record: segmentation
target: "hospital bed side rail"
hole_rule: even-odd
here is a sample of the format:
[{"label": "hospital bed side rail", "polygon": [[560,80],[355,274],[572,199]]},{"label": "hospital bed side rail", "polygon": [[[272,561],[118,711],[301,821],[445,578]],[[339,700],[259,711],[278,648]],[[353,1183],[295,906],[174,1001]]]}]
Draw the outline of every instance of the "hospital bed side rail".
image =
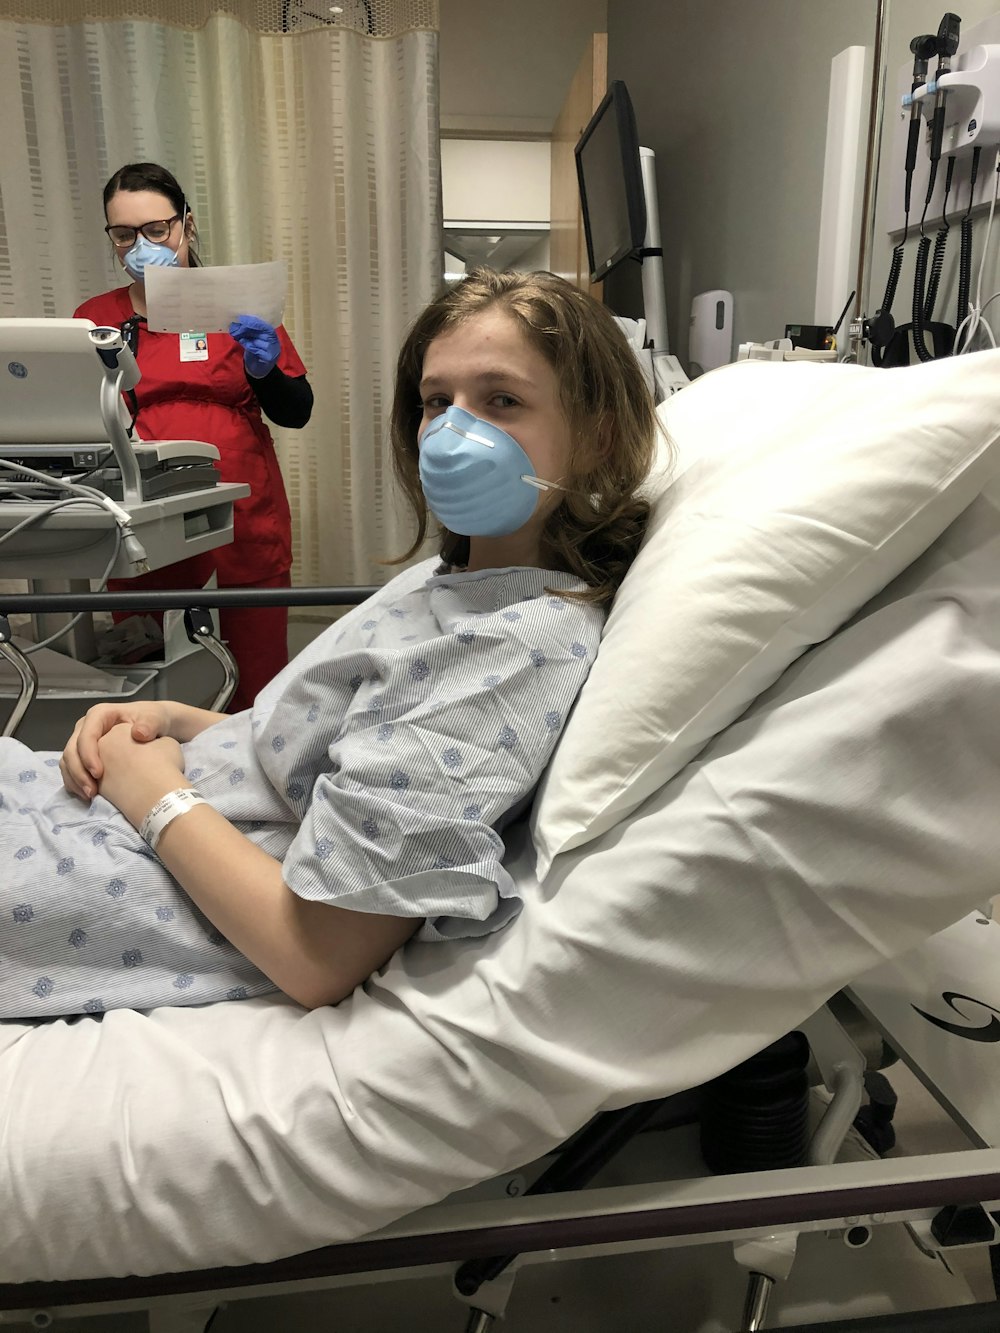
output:
[{"label": "hospital bed side rail", "polygon": [[376,586],[310,586],[283,588],[205,588],[181,590],[62,593],[13,593],[0,595],[0,614],[6,616],[49,612],[90,611],[146,611],[185,610],[190,607],[229,608],[288,606],[351,606],[361,604],[379,590]]},{"label": "hospital bed side rail", "polygon": [[209,1292],[215,1297],[246,1288],[455,1263],[505,1252],[558,1251],[653,1243],[655,1247],[709,1243],[790,1228],[814,1230],[843,1226],[846,1216],[876,1225],[925,1217],[948,1205],[986,1203],[994,1209],[1000,1197],[1000,1149],[978,1149],[911,1158],[871,1160],[712,1177],[484,1201],[444,1203],[418,1211],[373,1234],[264,1263],[144,1276],[0,1284],[0,1312],[51,1306],[64,1307]]},{"label": "hospital bed side rail", "polygon": [[235,659],[215,633],[210,609],[229,607],[254,609],[271,606],[353,606],[364,602],[378,590],[375,586],[361,585],[354,587],[327,587],[208,589],[111,592],[33,592],[0,596],[0,657],[13,667],[20,681],[19,693],[0,732],[3,737],[14,737],[38,691],[39,677],[27,653],[15,646],[9,621],[10,615],[75,612],[74,620],[92,611],[152,611],[183,610],[188,639],[205,649],[217,660],[223,671],[223,683],[210,705],[213,711],[225,711],[237,688],[240,675]]}]

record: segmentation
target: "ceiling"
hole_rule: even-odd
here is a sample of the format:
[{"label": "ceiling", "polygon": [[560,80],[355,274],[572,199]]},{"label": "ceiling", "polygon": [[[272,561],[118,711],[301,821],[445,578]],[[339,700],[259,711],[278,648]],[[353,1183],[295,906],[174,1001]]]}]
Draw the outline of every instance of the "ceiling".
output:
[{"label": "ceiling", "polygon": [[440,0],[440,104],[442,134],[487,137],[548,137],[591,33],[607,30],[608,0],[507,0],[494,4],[479,0]]}]

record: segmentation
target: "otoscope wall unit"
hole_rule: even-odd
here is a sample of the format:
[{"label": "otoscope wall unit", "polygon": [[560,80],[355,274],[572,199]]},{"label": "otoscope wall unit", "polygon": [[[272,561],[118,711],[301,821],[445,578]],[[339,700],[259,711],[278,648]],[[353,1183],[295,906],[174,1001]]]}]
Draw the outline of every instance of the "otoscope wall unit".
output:
[{"label": "otoscope wall unit", "polygon": [[887,226],[896,240],[905,226],[904,181],[907,142],[911,117],[919,114],[922,123],[913,173],[909,222],[911,229],[919,225],[924,208],[931,168],[929,148],[931,119],[938,97],[943,93],[944,123],[935,184],[926,212],[926,224],[941,222],[949,157],[956,158],[946,214],[951,221],[967,213],[970,200],[970,176],[975,148],[981,150],[976,181],[972,193],[972,210],[988,207],[995,187],[996,152],[1000,145],[1000,13],[962,30],[960,43],[948,72],[935,79],[935,63],[932,57],[925,83],[913,88],[913,64],[907,63],[899,67],[894,100],[890,89],[887,117],[896,116],[888,170]]}]

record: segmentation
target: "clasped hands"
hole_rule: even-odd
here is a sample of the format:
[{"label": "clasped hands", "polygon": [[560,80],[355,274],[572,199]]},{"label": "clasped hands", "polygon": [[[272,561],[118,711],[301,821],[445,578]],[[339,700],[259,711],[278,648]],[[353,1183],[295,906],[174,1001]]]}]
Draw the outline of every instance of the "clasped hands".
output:
[{"label": "clasped hands", "polygon": [[69,792],[89,802],[97,792],[116,807],[137,827],[153,804],[167,792],[185,784],[183,756],[180,744],[169,735],[169,718],[165,707],[153,701],[130,705],[97,705],[78,721],[59,761],[63,784]]}]

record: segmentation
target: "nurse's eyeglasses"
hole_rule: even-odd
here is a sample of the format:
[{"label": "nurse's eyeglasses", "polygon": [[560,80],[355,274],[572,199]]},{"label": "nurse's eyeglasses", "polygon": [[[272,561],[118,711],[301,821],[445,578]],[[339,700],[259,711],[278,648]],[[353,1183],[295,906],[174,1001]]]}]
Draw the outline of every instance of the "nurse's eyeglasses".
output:
[{"label": "nurse's eyeglasses", "polygon": [[104,229],[115,247],[129,247],[134,244],[137,236],[141,234],[149,242],[162,244],[168,240],[174,223],[182,216],[178,213],[167,219],[150,221],[137,227],[114,225],[106,225]]}]

